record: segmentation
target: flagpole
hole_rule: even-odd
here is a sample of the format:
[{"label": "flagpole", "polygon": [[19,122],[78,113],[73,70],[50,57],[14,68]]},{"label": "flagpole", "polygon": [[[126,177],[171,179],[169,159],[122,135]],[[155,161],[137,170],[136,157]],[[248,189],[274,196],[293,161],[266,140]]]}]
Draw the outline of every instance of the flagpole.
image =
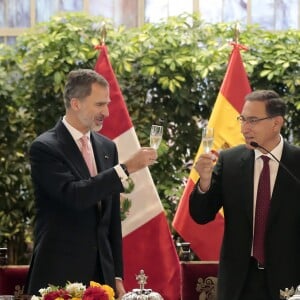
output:
[{"label": "flagpole", "polygon": [[233,28],[234,34],[233,42],[229,43],[235,48],[238,48],[239,50],[241,49],[247,51],[248,51],[248,48],[243,45],[239,44],[240,30],[240,25],[238,21],[235,25],[234,30]]},{"label": "flagpole", "polygon": [[100,36],[100,44],[101,46],[105,45],[105,41],[107,34],[107,32],[105,22],[103,22],[101,27]]},{"label": "flagpole", "polygon": [[240,27],[238,21],[235,25],[234,32],[234,43],[237,44],[238,44],[239,37],[240,33]]}]

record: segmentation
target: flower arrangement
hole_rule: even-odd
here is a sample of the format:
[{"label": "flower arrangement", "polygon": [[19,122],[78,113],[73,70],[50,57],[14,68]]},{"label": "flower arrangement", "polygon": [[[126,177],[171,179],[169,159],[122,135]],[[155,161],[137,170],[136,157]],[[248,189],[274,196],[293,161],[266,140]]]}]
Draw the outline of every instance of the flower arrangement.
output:
[{"label": "flower arrangement", "polygon": [[92,281],[91,280],[89,288],[81,283],[72,283],[68,282],[63,289],[58,286],[50,285],[46,288],[39,289],[40,296],[32,296],[31,300],[69,300],[67,299],[74,300],[114,300],[114,290],[110,286],[106,285],[102,285],[96,282]]}]

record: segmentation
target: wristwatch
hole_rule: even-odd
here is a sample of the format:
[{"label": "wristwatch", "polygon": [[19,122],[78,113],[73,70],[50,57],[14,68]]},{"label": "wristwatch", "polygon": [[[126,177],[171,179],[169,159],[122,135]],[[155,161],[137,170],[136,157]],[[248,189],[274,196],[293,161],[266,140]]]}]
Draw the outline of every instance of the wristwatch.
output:
[{"label": "wristwatch", "polygon": [[127,176],[129,176],[129,173],[127,168],[125,164],[120,164],[120,165]]}]

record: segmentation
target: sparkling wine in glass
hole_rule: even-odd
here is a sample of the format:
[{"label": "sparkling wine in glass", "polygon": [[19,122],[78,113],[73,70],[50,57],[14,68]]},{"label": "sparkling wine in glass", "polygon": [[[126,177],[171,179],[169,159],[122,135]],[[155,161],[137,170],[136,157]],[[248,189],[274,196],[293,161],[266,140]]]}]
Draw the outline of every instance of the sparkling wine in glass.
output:
[{"label": "sparkling wine in glass", "polygon": [[150,137],[150,146],[155,149],[157,150],[158,149],[162,139],[163,131],[163,127],[158,125],[153,125],[151,126]]},{"label": "sparkling wine in glass", "polygon": [[205,153],[209,153],[212,148],[214,139],[214,129],[211,127],[204,127],[202,133],[202,142],[203,148]]}]

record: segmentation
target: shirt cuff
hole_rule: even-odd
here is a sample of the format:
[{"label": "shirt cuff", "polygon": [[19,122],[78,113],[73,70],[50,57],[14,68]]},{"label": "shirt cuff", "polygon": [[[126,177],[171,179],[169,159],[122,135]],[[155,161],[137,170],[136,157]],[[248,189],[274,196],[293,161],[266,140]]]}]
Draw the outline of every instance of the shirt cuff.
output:
[{"label": "shirt cuff", "polygon": [[204,194],[209,190],[210,186],[208,188],[206,192],[202,191],[200,187],[199,182],[197,184],[197,189],[200,194]]},{"label": "shirt cuff", "polygon": [[122,281],[124,280],[120,277],[115,277],[115,280],[119,280]]},{"label": "shirt cuff", "polygon": [[124,187],[124,184],[126,181],[128,177],[127,175],[121,166],[122,165],[116,165],[114,168],[118,175],[118,176],[120,179]]}]

